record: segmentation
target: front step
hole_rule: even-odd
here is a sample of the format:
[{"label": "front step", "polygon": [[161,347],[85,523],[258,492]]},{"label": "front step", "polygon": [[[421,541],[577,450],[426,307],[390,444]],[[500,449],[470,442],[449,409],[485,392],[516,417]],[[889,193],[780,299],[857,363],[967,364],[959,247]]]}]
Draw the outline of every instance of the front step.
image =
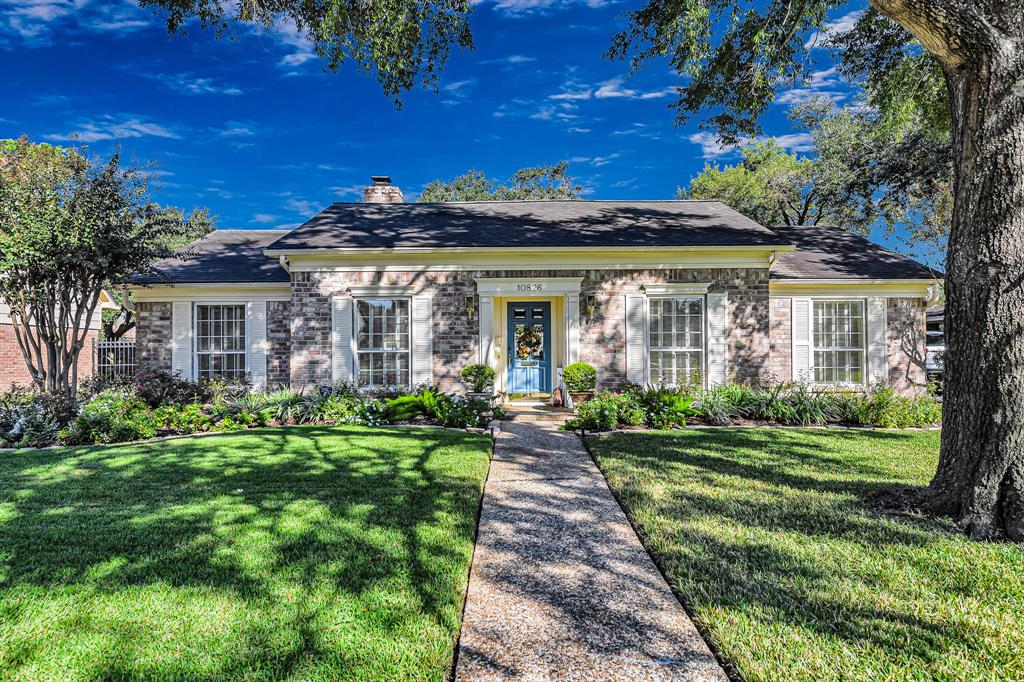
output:
[{"label": "front step", "polygon": [[565,408],[535,403],[507,403],[501,407],[505,412],[504,421],[527,422],[552,422],[563,423],[574,415],[573,411]]}]

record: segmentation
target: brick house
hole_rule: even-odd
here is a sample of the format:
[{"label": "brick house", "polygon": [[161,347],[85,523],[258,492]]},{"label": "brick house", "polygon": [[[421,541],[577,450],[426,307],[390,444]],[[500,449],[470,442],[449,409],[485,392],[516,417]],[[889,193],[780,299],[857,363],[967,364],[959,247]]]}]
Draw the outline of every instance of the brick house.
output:
[{"label": "brick house", "polygon": [[458,373],[469,363],[484,362],[497,370],[497,390],[508,394],[550,392],[560,367],[581,359],[597,367],[600,387],[637,383],[756,381],[802,379],[816,384],[862,386],[884,381],[907,393],[925,385],[925,305],[937,288],[935,276],[927,267],[840,230],[807,227],[767,229],[716,201],[549,201],[406,204],[388,178],[375,178],[363,203],[336,203],[292,231],[218,230],[190,247],[191,257],[159,263],[162,278],[136,282],[132,289],[137,312],[138,365],[199,377],[247,375],[257,385],[307,388],[344,380],[367,386],[432,383],[449,392],[464,389]]}]

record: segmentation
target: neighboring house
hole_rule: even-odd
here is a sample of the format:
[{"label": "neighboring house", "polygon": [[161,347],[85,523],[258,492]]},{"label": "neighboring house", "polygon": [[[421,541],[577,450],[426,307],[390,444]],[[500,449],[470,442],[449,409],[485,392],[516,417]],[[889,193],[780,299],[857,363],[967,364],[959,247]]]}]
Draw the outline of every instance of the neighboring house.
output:
[{"label": "neighboring house", "polygon": [[925,385],[924,309],[936,282],[929,268],[840,230],[802,227],[771,230],[714,201],[549,201],[406,204],[387,178],[376,178],[363,203],[336,203],[293,231],[216,231],[190,247],[195,257],[158,263],[164,277],[134,284],[139,365],[197,377],[248,375],[257,385],[309,388],[344,380],[367,386],[434,384],[449,392],[464,388],[458,374],[469,363],[484,362],[497,370],[497,391],[513,393],[550,392],[558,368],[580,359],[596,367],[601,388],[632,383],[756,381],[797,379],[858,387],[885,381],[906,392]]},{"label": "neighboring house", "polygon": [[[13,383],[23,387],[31,385],[31,377],[16,338],[14,327],[11,321],[9,306],[0,301],[0,392],[7,390]],[[102,292],[100,302],[91,321],[83,350],[78,358],[78,377],[83,378],[93,375],[95,364],[94,344],[100,335],[102,310],[111,307],[116,307],[116,303],[106,292]]]},{"label": "neighboring house", "polygon": [[927,355],[926,368],[930,379],[937,382],[941,382],[944,372],[944,357],[945,353],[944,332],[944,306],[938,305],[928,307],[926,311],[926,318],[927,328],[926,335]]}]

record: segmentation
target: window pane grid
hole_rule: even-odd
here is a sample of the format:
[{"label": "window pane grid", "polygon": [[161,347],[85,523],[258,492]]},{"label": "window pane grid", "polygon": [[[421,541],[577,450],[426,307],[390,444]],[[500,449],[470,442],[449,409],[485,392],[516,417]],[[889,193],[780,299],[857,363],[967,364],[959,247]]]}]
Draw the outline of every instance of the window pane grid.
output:
[{"label": "window pane grid", "polygon": [[359,299],[357,303],[357,346],[359,374],[358,379],[359,386],[374,387],[409,385],[410,367],[410,330],[409,301],[405,299],[390,299],[368,300]]},{"label": "window pane grid", "polygon": [[813,308],[814,376],[816,383],[829,384],[863,384],[864,342],[864,307],[862,301],[814,301]]},{"label": "window pane grid", "polygon": [[216,378],[237,379],[245,378],[246,368],[245,305],[196,305],[196,363],[198,376],[203,379],[212,379]]},{"label": "window pane grid", "polygon": [[649,300],[649,335],[650,383],[655,384],[675,385],[702,382],[704,358],[704,335],[703,298],[675,297],[671,298],[655,298]]}]

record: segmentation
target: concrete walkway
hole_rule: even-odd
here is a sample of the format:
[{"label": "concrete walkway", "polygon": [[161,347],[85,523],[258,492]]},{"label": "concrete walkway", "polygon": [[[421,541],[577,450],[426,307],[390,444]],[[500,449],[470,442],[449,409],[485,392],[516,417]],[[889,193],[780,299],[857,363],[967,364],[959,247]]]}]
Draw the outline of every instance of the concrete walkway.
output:
[{"label": "concrete walkway", "polygon": [[642,546],[597,468],[575,434],[559,431],[557,423],[515,422],[502,425],[485,491],[455,674],[457,680],[727,680],[726,676]]}]

